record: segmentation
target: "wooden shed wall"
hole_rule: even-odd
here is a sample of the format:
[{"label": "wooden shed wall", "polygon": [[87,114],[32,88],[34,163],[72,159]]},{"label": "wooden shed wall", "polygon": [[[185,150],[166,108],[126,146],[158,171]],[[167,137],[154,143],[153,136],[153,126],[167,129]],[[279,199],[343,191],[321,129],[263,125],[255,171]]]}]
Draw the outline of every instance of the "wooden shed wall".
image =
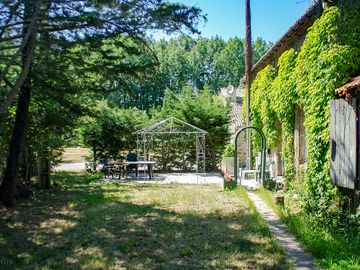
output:
[{"label": "wooden shed wall", "polygon": [[332,183],[344,188],[353,189],[357,188],[357,136],[357,123],[356,102],[355,98],[348,101],[340,99],[330,101],[330,145],[331,149],[330,175]]}]

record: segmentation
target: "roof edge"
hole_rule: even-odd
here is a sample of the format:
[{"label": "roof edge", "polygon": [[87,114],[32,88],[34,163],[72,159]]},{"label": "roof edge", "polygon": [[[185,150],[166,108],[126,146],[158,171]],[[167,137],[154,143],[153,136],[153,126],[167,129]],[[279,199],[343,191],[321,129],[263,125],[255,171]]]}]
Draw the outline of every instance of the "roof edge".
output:
[{"label": "roof edge", "polygon": [[153,133],[155,129],[171,121],[173,122],[174,121],[181,124],[191,128],[192,129],[196,131],[197,132],[192,132],[190,133],[203,134],[208,134],[208,132],[202,129],[188,123],[175,117],[169,117],[149,126],[136,131],[131,134],[136,135],[140,135],[149,134]]},{"label": "roof edge", "polygon": [[344,98],[348,100],[348,99],[352,98],[355,94],[355,90],[360,87],[360,75],[351,79],[344,85],[340,87],[335,90],[335,95],[340,98]]},{"label": "roof edge", "polygon": [[[267,65],[267,61],[269,60],[270,61],[271,56],[276,52],[278,48],[280,48],[286,44],[289,39],[295,34],[297,34],[297,31],[302,30],[301,27],[306,22],[311,21],[310,26],[312,25],[315,20],[314,17],[315,13],[318,9],[322,10],[321,6],[322,0],[316,0],[295,22],[280,38],[255,64],[252,68],[251,71],[252,75],[253,73],[257,74],[262,68],[260,69],[264,64]],[[285,51],[285,49],[282,50]]]}]

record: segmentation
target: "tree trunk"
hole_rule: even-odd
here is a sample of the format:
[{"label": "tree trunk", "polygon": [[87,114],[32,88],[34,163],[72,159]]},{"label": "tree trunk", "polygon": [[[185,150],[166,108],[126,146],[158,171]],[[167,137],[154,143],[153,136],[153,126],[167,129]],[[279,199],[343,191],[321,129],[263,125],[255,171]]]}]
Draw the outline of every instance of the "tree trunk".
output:
[{"label": "tree trunk", "polygon": [[[21,53],[22,59],[22,66],[21,73],[15,84],[11,86],[12,89],[10,90],[2,104],[0,104],[0,114],[5,112],[12,103],[13,100],[18,92],[19,88],[21,92],[21,88],[25,83],[26,79],[30,77],[30,73],[33,59],[34,50],[30,48],[33,47],[31,43],[35,43],[38,14],[41,3],[39,0],[38,2],[32,1],[34,2],[25,3],[25,9],[24,14],[25,16],[24,21],[31,21],[27,24],[23,25],[22,39],[22,43],[19,49],[8,63],[8,69],[17,58],[17,54]],[[7,66],[0,75],[0,82],[3,78],[6,82],[7,80],[5,77],[7,72]]]},{"label": "tree trunk", "polygon": [[31,174],[31,169],[33,162],[31,156],[32,155],[30,147],[27,146],[25,142],[25,146],[23,151],[22,164],[20,164],[20,172],[19,176],[21,179],[19,178],[18,181],[20,181],[26,186],[28,186],[30,184]]},{"label": "tree trunk", "polygon": [[[245,48],[245,79],[244,84],[246,91],[246,126],[250,126],[250,87],[251,81],[252,57],[252,46],[251,41],[252,43],[251,32],[251,21],[250,4],[250,0],[245,0],[245,11],[246,25]],[[248,168],[250,169],[252,168],[251,151],[251,133],[250,129],[246,129],[246,134],[247,150]]]},{"label": "tree trunk", "polygon": [[5,206],[9,207],[13,206],[13,199],[15,194],[15,190],[19,171],[21,155],[24,148],[26,133],[26,123],[27,125],[29,107],[31,90],[30,81],[29,77],[25,82],[20,91],[16,114],[16,117],[10,144],[9,152],[3,181],[0,187],[0,198]]},{"label": "tree trunk", "polygon": [[96,146],[94,143],[93,148],[93,160],[92,169],[94,173],[97,171],[97,157]]},{"label": "tree trunk", "polygon": [[50,170],[49,151],[47,147],[42,151],[42,152],[38,162],[38,180],[39,188],[44,189],[49,189],[51,185],[50,174]]},{"label": "tree trunk", "polygon": [[214,171],[218,171],[217,160],[216,155],[216,151],[213,149],[211,149],[212,165],[212,170]]},{"label": "tree trunk", "polygon": [[[28,75],[20,89],[17,106],[15,121],[10,143],[10,144],[6,167],[3,180],[0,187],[0,200],[5,206],[9,207],[13,206],[13,201],[15,194],[16,187],[20,166],[21,156],[24,150],[26,135],[26,128],[28,120],[29,108],[31,93],[31,64],[30,66]],[[22,51],[22,68],[26,68],[30,58],[33,58],[36,35],[36,27],[34,26],[28,42]],[[34,3],[29,3],[25,4],[25,19],[30,18],[34,15],[35,9]],[[25,35],[28,29],[28,25],[24,25],[23,36]]]}]

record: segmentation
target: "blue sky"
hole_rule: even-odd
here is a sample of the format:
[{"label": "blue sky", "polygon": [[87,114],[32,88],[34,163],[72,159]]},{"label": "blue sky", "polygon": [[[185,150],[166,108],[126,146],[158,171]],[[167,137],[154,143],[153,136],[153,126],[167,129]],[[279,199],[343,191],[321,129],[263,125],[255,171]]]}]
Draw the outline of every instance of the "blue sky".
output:
[{"label": "blue sky", "polygon": [[[311,4],[313,0],[251,0],[252,26],[253,40],[257,37],[261,37],[267,41],[276,42],[282,35],[304,12]],[[199,24],[199,29],[204,37],[211,37],[217,35],[225,39],[236,36],[244,39],[245,23],[245,17],[244,6],[245,0],[184,0],[180,1],[173,0],[173,2],[181,2],[189,6],[196,6],[202,9],[207,16],[208,21],[204,24],[203,22]]]}]

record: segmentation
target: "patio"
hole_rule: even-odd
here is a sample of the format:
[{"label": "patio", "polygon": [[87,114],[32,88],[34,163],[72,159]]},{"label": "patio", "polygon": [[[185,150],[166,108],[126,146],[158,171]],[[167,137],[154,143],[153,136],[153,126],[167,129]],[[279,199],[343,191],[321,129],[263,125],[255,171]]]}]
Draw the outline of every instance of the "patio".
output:
[{"label": "patio", "polygon": [[[98,180],[98,182],[115,182],[122,183],[120,182],[129,183],[137,183],[160,184],[197,184],[208,185],[213,184],[217,185],[223,189],[223,176],[219,173],[214,172],[202,173],[186,173],[182,172],[174,173],[154,173],[153,179],[149,179],[146,172],[139,171],[139,177],[137,178],[134,173],[126,176],[126,178],[119,179],[118,177],[104,177]],[[259,183],[255,180],[250,180],[242,180],[242,186],[248,189],[253,190],[259,188]]]}]

